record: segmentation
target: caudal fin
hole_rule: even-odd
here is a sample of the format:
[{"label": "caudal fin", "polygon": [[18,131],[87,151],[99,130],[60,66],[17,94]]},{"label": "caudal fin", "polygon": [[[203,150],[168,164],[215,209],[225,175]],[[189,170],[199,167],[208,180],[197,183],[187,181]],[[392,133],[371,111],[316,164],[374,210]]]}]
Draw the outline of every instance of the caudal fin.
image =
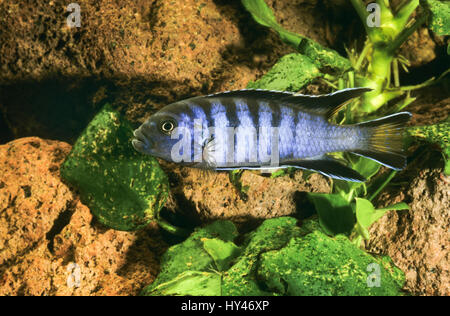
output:
[{"label": "caudal fin", "polygon": [[351,151],[357,154],[372,159],[390,168],[397,170],[403,169],[406,165],[406,156],[404,155],[403,142],[403,132],[406,124],[412,116],[410,112],[402,112],[391,115],[370,121],[357,124],[358,127],[365,128],[367,137],[361,141],[360,149]]}]

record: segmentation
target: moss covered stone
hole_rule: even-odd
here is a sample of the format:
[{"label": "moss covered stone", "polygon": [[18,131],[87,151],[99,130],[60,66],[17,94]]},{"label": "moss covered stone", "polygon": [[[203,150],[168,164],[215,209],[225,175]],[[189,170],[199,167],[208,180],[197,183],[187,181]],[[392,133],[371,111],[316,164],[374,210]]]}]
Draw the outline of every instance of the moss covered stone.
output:
[{"label": "moss covered stone", "polygon": [[258,271],[258,278],[273,292],[285,295],[318,295],[323,296],[334,295],[399,295],[402,283],[402,278],[398,279],[400,275],[397,268],[394,274],[383,265],[388,263],[373,257],[354,246],[346,237],[341,235],[331,238],[319,231],[315,231],[301,238],[292,238],[286,246],[279,250],[272,251],[262,254]]},{"label": "moss covered stone", "polygon": [[[301,295],[400,295],[404,280],[404,274],[393,265],[388,257],[373,257],[353,245],[348,238],[342,235],[332,238],[325,234],[316,220],[307,220],[299,227],[296,219],[289,217],[265,220],[256,230],[242,237],[243,243],[238,247],[231,242],[237,235],[234,225],[228,221],[216,222],[195,232],[184,242],[169,249],[163,258],[161,272],[155,281],[143,291],[144,295]],[[217,253],[221,253],[221,265],[217,260]]]},{"label": "moss covered stone", "polygon": [[[269,27],[276,31],[283,41],[295,47],[305,58],[303,58],[304,64],[304,70],[309,70],[311,62],[319,68],[328,68],[328,72],[331,68],[338,73],[342,73],[351,68],[351,64],[349,60],[341,56],[335,51],[321,45],[313,40],[289,31],[285,29],[278,23],[274,14],[264,0],[242,0],[243,5],[251,14],[255,21],[264,26]],[[303,75],[297,74],[297,77],[300,76],[308,77],[308,72]]]},{"label": "moss covered stone", "polygon": [[443,36],[450,35],[450,2],[448,1],[428,0],[424,0],[423,3],[430,13],[429,20],[429,25],[430,29],[434,31],[437,34]]},{"label": "moss covered stone", "polygon": [[[202,283],[202,292],[213,295],[221,292],[220,285],[220,274],[216,273],[222,267],[226,269],[230,268],[221,264],[225,261],[229,261],[238,254],[239,250],[231,241],[237,236],[237,231],[235,226],[229,221],[217,221],[209,225],[192,233],[183,243],[175,245],[169,248],[162,258],[160,273],[154,283],[145,288],[141,294],[146,295],[199,295],[197,285]],[[221,258],[220,264],[216,266],[217,257],[212,253],[221,251],[228,254],[227,259]],[[217,245],[216,251],[212,251],[213,244]],[[210,289],[204,289],[205,284],[209,285]],[[219,283],[215,282],[217,276],[219,279]]]},{"label": "moss covered stone", "polygon": [[297,91],[314,80],[323,76],[319,69],[310,58],[304,55],[296,53],[292,53],[283,57],[276,63],[272,69],[259,80],[255,82],[250,82],[247,87],[253,89],[263,89],[283,91]]},{"label": "moss covered stone", "polygon": [[114,229],[129,231],[144,227],[157,216],[168,195],[169,186],[167,177],[154,158],[137,153],[131,145],[133,134],[132,126],[107,104],[94,118],[77,140],[71,152],[62,166],[61,175],[65,180],[78,189],[82,202],[87,205],[100,222]]},{"label": "moss covered stone", "polygon": [[444,157],[445,161],[445,169],[444,171],[446,175],[450,175],[450,116],[444,121],[437,124],[426,126],[416,126],[408,128],[407,131],[409,137],[418,139],[427,142],[437,144],[440,148]]}]

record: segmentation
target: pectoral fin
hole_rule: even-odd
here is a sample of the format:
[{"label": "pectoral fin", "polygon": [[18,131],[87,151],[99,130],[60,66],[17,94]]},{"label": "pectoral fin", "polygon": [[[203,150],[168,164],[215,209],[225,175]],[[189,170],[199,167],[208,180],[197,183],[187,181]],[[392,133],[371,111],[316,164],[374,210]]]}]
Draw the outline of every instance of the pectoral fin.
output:
[{"label": "pectoral fin", "polygon": [[334,159],[324,156],[320,158],[312,160],[301,160],[285,162],[283,165],[305,169],[307,169],[318,172],[324,175],[332,178],[355,182],[363,182],[367,180],[364,177],[356,171],[346,166]]}]

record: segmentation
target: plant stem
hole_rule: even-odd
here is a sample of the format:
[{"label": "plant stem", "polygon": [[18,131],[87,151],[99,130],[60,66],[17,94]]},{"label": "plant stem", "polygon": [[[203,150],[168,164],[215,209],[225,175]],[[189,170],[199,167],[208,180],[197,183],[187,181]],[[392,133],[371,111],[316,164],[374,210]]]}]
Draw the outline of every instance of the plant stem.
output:
[{"label": "plant stem", "polygon": [[400,30],[404,28],[406,25],[410,16],[419,5],[419,0],[410,0],[412,1],[407,1],[398,11],[395,17],[395,22],[397,26]]},{"label": "plant stem", "polygon": [[157,220],[156,220],[159,226],[166,231],[174,235],[182,237],[187,237],[192,232],[188,230],[180,227],[175,226],[171,224],[167,221],[161,218],[157,218]]},{"label": "plant stem", "polygon": [[338,84],[339,90],[341,90],[345,88],[344,82],[343,78],[339,78],[338,80]]},{"label": "plant stem", "polygon": [[382,11],[385,10],[389,10],[388,5],[389,3],[386,4],[385,0],[376,0],[376,2],[380,7]]},{"label": "plant stem", "polygon": [[[375,111],[392,99],[403,94],[404,89],[398,89],[395,91],[387,91],[391,84],[391,72],[393,76],[395,88],[400,86],[398,71],[398,61],[395,57],[396,50],[400,47],[415,30],[424,23],[427,15],[423,14],[409,27],[407,27],[411,15],[419,5],[419,0],[413,0],[403,3],[394,17],[394,15],[387,0],[375,0],[379,6],[381,23],[380,27],[369,27],[366,21],[369,15],[366,9],[364,2],[360,0],[350,0],[361,19],[364,25],[369,39],[363,49],[354,66],[355,70],[360,70],[365,59],[369,60],[366,78],[359,80],[358,84],[372,88],[372,91],[364,95],[360,109],[362,113],[368,114]],[[366,57],[370,54],[369,58]]]},{"label": "plant stem", "polygon": [[393,60],[392,69],[393,67],[394,84],[395,87],[399,87],[400,86],[399,77],[398,60],[399,59],[395,58]]},{"label": "plant stem", "polygon": [[366,32],[370,37],[371,32],[371,28],[368,27],[367,22],[368,13],[366,9],[366,7],[362,0],[350,0],[360,18],[366,30]]},{"label": "plant stem", "polygon": [[354,77],[355,73],[353,71],[349,71],[348,74],[349,87],[352,88],[356,87],[355,86],[355,75]]},{"label": "plant stem", "polygon": [[426,20],[426,15],[421,15],[418,20],[416,20],[412,26],[408,28],[403,30],[394,40],[394,41],[389,44],[386,48],[387,50],[390,54],[394,54],[397,49],[405,42],[407,38],[423,24]]},{"label": "plant stem", "polygon": [[363,61],[366,57],[369,51],[372,47],[372,46],[371,42],[367,40],[362,51],[357,60],[354,66],[354,68],[357,72],[359,70]]},{"label": "plant stem", "polygon": [[384,93],[384,89],[387,87],[391,72],[391,63],[394,56],[387,52],[384,45],[374,45],[372,52],[371,59],[368,69],[368,77],[365,82],[364,86],[370,87],[374,90],[365,94],[364,94],[361,108],[362,112],[367,114],[376,110],[388,101],[390,101]]},{"label": "plant stem", "polygon": [[431,78],[420,84],[409,86],[403,86],[398,88],[398,90],[406,91],[410,91],[420,89],[429,86],[438,82],[433,76],[432,78]]},{"label": "plant stem", "polygon": [[381,191],[392,179],[395,175],[396,175],[397,171],[392,171],[391,173],[386,179],[377,189],[368,199],[370,201],[372,201]]}]

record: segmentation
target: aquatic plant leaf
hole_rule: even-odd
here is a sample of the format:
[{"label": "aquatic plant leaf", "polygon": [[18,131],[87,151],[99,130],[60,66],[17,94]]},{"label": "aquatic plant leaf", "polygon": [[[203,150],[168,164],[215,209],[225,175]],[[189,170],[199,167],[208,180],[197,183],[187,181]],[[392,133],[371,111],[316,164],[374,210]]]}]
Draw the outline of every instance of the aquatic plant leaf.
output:
[{"label": "aquatic plant leaf", "polygon": [[[371,202],[365,199],[361,198],[356,198],[356,216],[358,224],[363,228],[366,229],[370,227],[374,221],[373,218],[375,211],[375,209]],[[381,215],[384,215],[385,212],[381,212]]]},{"label": "aquatic plant leaf", "polygon": [[[404,283],[404,274],[394,266],[388,257],[374,257],[357,248],[342,234],[331,239],[321,231],[319,223],[315,220],[305,220],[299,228],[296,218],[283,217],[266,220],[252,232],[241,236],[241,250],[236,258],[232,250],[230,254],[232,266],[227,271],[218,271],[213,268],[213,259],[207,254],[209,264],[197,259],[200,253],[206,254],[205,244],[212,240],[216,244],[232,244],[231,240],[224,240],[225,236],[221,227],[226,226],[228,231],[233,231],[234,225],[228,221],[220,221],[197,230],[183,243],[173,246],[164,254],[161,266],[161,272],[153,283],[144,289],[143,295],[238,295],[242,296],[267,295],[402,295],[401,289]],[[379,269],[379,276],[382,280],[382,287],[371,287],[368,280],[371,275],[368,267],[375,264]],[[183,261],[186,256],[190,256],[190,266]]]},{"label": "aquatic plant leaf", "polygon": [[[161,270],[156,280],[142,291],[141,295],[156,295],[154,291],[162,284],[168,283],[187,271],[204,272],[219,271],[215,261],[219,261],[219,265],[226,266],[233,259],[236,254],[235,250],[231,245],[227,250],[228,255],[226,258],[214,253],[220,249],[219,243],[222,242],[221,246],[230,242],[237,236],[237,229],[231,221],[216,221],[209,225],[195,231],[182,243],[170,247],[162,257],[161,262]],[[190,281],[185,279],[190,277],[189,275],[179,279],[183,282],[190,282]],[[198,276],[194,274],[196,281],[191,282],[199,281]],[[209,241],[205,250],[205,241]]]},{"label": "aquatic plant leaf", "polygon": [[185,271],[173,279],[165,283],[162,283],[148,291],[144,294],[154,296],[161,296],[165,295],[170,296],[217,296],[221,295],[221,275],[213,272]]},{"label": "aquatic plant leaf", "polygon": [[307,193],[307,196],[314,205],[319,217],[319,221],[322,227],[327,233],[331,235],[344,234],[349,235],[353,228],[356,221],[351,204],[341,195],[337,194]]},{"label": "aquatic plant leaf", "polygon": [[[410,209],[408,205],[409,204],[403,203],[405,202],[401,202],[393,205],[389,206],[379,209],[376,210],[379,211],[388,211],[395,210],[393,211],[404,210],[408,210]],[[377,219],[379,218],[375,218],[375,221],[379,220]]]},{"label": "aquatic plant leaf", "polygon": [[447,120],[443,122],[437,124],[425,126],[419,126],[411,127],[407,129],[407,133],[409,137],[421,141],[437,144],[440,148],[444,157],[445,161],[445,167],[444,172],[446,175],[450,175],[450,118],[447,118]]},{"label": "aquatic plant leaf", "polygon": [[289,32],[279,25],[272,11],[269,7],[264,0],[242,0],[242,3],[246,9],[250,12],[255,21],[264,26],[269,27],[275,30],[279,35],[283,41],[287,43],[292,45],[297,48],[304,37],[301,36],[292,32]]},{"label": "aquatic plant leaf", "polygon": [[296,92],[306,85],[312,82],[314,79],[322,77],[323,75],[317,67],[311,60],[309,57],[297,53],[293,53],[282,57],[273,67],[271,70],[260,79],[254,82],[249,82],[246,88],[253,89],[262,89],[282,91],[289,91]]},{"label": "aquatic plant leaf", "polygon": [[[368,180],[378,172],[380,168],[380,164],[370,159],[360,156],[352,157],[350,167],[359,173],[363,176]],[[334,180],[334,187],[333,191],[341,194],[344,198],[350,195],[355,196],[359,196],[365,193],[366,189],[366,182],[352,182],[341,180]],[[352,192],[355,191],[355,193]]]},{"label": "aquatic plant leaf", "polygon": [[308,38],[307,41],[303,41],[298,48],[299,52],[307,56],[314,61],[317,66],[322,70],[328,67],[334,70],[337,74],[341,74],[351,69],[351,65],[350,61],[346,58],[342,57],[340,54],[333,50],[322,46],[318,43]]},{"label": "aquatic plant leaf", "polygon": [[107,104],[93,119],[77,140],[61,168],[61,175],[67,182],[76,187],[80,194],[81,201],[88,206],[91,211],[101,223],[114,229],[127,231],[136,230],[144,227],[157,216],[167,197],[169,188],[168,180],[155,158],[141,155],[134,150],[130,142],[133,137],[132,126]]},{"label": "aquatic plant leaf", "polygon": [[283,176],[286,174],[286,170],[283,168],[281,169],[279,169],[271,173],[270,178],[273,179],[278,177]]},{"label": "aquatic plant leaf", "polygon": [[428,0],[421,0],[422,6],[426,8],[429,13],[429,17],[428,24],[430,29],[438,35],[444,36],[445,35],[450,35],[450,1]]},{"label": "aquatic plant leaf", "polygon": [[239,255],[240,251],[239,247],[238,247],[232,242],[228,242],[215,238],[213,239],[203,239],[203,245],[205,250],[213,259],[218,270],[223,271],[227,270],[230,266],[233,259],[234,259]]},{"label": "aquatic plant leaf", "polygon": [[[340,235],[332,238],[319,231],[315,231],[305,236],[292,238],[286,246],[279,250],[267,252],[261,255],[260,264],[257,275],[258,279],[266,285],[269,291],[275,292],[279,295],[300,296],[341,296],[380,295],[393,296],[402,295],[401,286],[404,282],[404,275],[400,270],[382,259],[376,259],[353,245],[346,236]],[[369,268],[374,266],[379,271],[378,280],[382,280],[382,286],[377,287],[375,283],[370,279],[372,276]]]},{"label": "aquatic plant leaf", "polygon": [[351,64],[349,60],[341,56],[335,51],[325,47],[312,40],[298,34],[286,30],[280,25],[278,23],[272,11],[264,0],[242,0],[243,5],[251,14],[255,21],[264,26],[271,28],[276,31],[284,42],[293,46],[302,54],[310,58],[311,61],[319,68],[329,67],[339,71],[343,72],[351,68]]},{"label": "aquatic plant leaf", "polygon": [[381,165],[377,162],[373,160],[363,157],[359,156],[354,164],[353,162],[351,167],[362,175],[367,179],[369,179],[376,174],[379,170]]},{"label": "aquatic plant leaf", "polygon": [[369,200],[361,198],[356,198],[356,207],[355,205],[356,212],[356,216],[358,228],[357,229],[359,234],[363,236],[367,241],[370,237],[368,229],[371,225],[377,221],[389,211],[394,210],[402,210],[409,209],[409,206],[405,203],[401,202],[381,209],[375,209],[373,205]]},{"label": "aquatic plant leaf", "polygon": [[248,197],[247,193],[249,189],[249,186],[245,186],[242,184],[241,177],[244,170],[242,169],[237,169],[229,171],[229,177],[230,181],[233,185],[237,191],[240,197],[243,201],[247,201]]}]

